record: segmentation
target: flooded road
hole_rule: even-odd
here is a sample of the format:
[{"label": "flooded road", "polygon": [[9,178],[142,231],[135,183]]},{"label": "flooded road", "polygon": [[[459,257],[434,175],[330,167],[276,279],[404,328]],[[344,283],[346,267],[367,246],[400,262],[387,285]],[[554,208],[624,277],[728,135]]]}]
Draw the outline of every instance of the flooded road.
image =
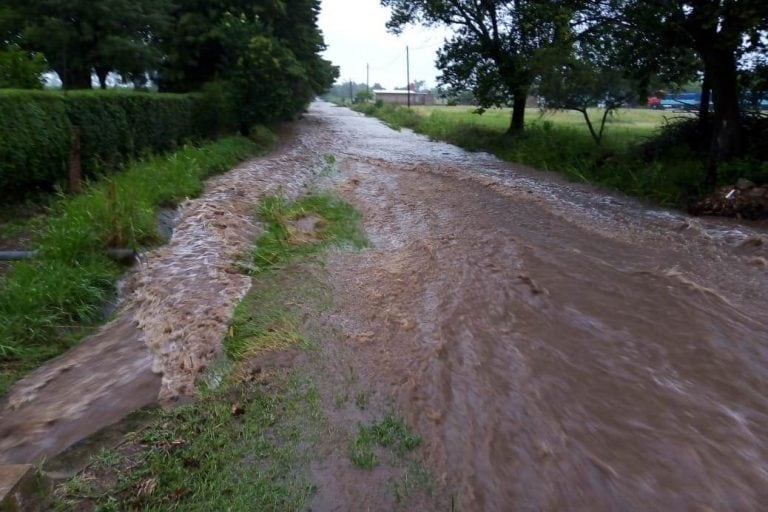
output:
[{"label": "flooded road", "polygon": [[395,397],[407,420],[426,438],[428,456],[464,510],[764,510],[768,500],[768,289],[766,229],[654,210],[632,200],[562,181],[554,176],[502,163],[484,154],[470,154],[407,132],[398,133],[347,110],[317,105],[312,114],[327,122],[337,141],[334,151],[346,181],[339,189],[362,210],[374,249],[362,255],[341,255],[332,260],[331,273],[336,282],[340,321],[353,339],[361,339],[355,355],[367,378]]},{"label": "flooded road", "polygon": [[[67,391],[66,370],[42,369],[15,387],[0,414],[0,462],[19,462],[57,453],[73,441],[55,426],[71,422],[83,433],[120,418],[136,399],[170,401],[191,392],[196,374],[217,356],[231,310],[250,284],[233,266],[259,229],[251,214],[261,195],[281,188],[289,195],[299,194],[327,154],[334,154],[340,173],[335,179],[337,192],[360,209],[372,248],[362,252],[332,252],[325,266],[337,300],[330,320],[343,335],[356,373],[396,407],[425,440],[421,450],[442,487],[451,491],[459,510],[519,511],[764,510],[768,495],[768,231],[765,225],[688,217],[591,187],[567,182],[555,175],[505,163],[483,153],[469,153],[406,131],[398,132],[346,109],[315,102],[284,150],[212,180],[204,196],[185,205],[172,243],[153,252],[127,283],[125,304],[118,318],[95,337],[127,340],[110,360],[104,356],[77,394]],[[312,510],[347,510],[359,481],[334,481],[339,493]],[[52,364],[88,373],[84,352],[73,351]],[[122,391],[110,384],[131,373]],[[141,384],[141,392],[124,390]]]}]

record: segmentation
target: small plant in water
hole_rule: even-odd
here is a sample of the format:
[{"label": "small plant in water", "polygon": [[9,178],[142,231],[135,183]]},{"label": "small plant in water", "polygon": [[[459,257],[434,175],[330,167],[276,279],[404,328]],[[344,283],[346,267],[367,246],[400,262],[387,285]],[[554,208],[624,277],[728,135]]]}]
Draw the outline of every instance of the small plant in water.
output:
[{"label": "small plant in water", "polygon": [[377,465],[377,458],[374,448],[375,444],[389,449],[397,455],[401,456],[419,446],[422,440],[420,436],[415,433],[398,417],[394,413],[390,413],[382,420],[369,426],[359,425],[357,434],[352,440],[350,447],[350,458],[355,465],[364,469],[371,469]]}]

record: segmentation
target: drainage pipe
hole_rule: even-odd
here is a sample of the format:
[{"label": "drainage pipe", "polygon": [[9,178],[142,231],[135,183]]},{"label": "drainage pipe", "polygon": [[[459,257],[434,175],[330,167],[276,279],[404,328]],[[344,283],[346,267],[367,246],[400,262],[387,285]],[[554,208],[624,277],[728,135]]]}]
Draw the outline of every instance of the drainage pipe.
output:
[{"label": "drainage pipe", "polygon": [[[135,259],[141,251],[127,248],[112,248],[106,250],[107,256],[117,261],[123,261]],[[37,257],[37,251],[21,251],[16,250],[12,251],[0,251],[0,261],[12,261],[33,259]]]}]

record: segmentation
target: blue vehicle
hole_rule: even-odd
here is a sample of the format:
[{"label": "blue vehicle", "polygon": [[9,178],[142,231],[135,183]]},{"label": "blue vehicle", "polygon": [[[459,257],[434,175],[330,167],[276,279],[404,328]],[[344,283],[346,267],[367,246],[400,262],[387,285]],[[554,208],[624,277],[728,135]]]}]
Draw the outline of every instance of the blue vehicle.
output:
[{"label": "blue vehicle", "polygon": [[[665,95],[663,99],[661,99],[659,104],[660,108],[667,110],[675,109],[680,110],[698,110],[701,102],[701,93],[693,92],[688,92],[684,93],[672,94]],[[712,105],[710,101],[710,109]]]}]

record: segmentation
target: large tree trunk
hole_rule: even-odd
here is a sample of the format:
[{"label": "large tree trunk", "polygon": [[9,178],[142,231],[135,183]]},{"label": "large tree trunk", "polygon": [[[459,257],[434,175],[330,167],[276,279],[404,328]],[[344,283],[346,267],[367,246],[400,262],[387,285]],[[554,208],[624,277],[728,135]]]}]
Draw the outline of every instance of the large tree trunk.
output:
[{"label": "large tree trunk", "polygon": [[105,68],[97,66],[95,69],[95,71],[99,81],[100,87],[103,90],[107,88],[107,77],[109,73],[109,70]]},{"label": "large tree trunk", "polygon": [[516,93],[513,99],[513,104],[512,115],[510,125],[507,133],[511,134],[523,132],[524,128],[525,114],[525,110],[527,98],[527,90],[526,92]]},{"label": "large tree trunk", "polygon": [[62,87],[64,90],[85,89],[89,89],[92,87],[91,82],[91,69],[74,69],[68,66],[67,68],[57,69],[56,70],[62,82]]},{"label": "large tree trunk", "polygon": [[714,105],[713,127],[707,176],[707,184],[711,186],[715,185],[717,181],[717,164],[722,161],[743,155],[743,136],[741,124],[741,115],[739,101],[736,57],[733,51],[716,49],[703,55],[706,68],[711,70],[710,78]]},{"label": "large tree trunk", "polygon": [[709,128],[710,117],[711,87],[711,71],[705,69],[702,84],[702,91],[699,109],[699,123],[702,134],[706,133]]}]

